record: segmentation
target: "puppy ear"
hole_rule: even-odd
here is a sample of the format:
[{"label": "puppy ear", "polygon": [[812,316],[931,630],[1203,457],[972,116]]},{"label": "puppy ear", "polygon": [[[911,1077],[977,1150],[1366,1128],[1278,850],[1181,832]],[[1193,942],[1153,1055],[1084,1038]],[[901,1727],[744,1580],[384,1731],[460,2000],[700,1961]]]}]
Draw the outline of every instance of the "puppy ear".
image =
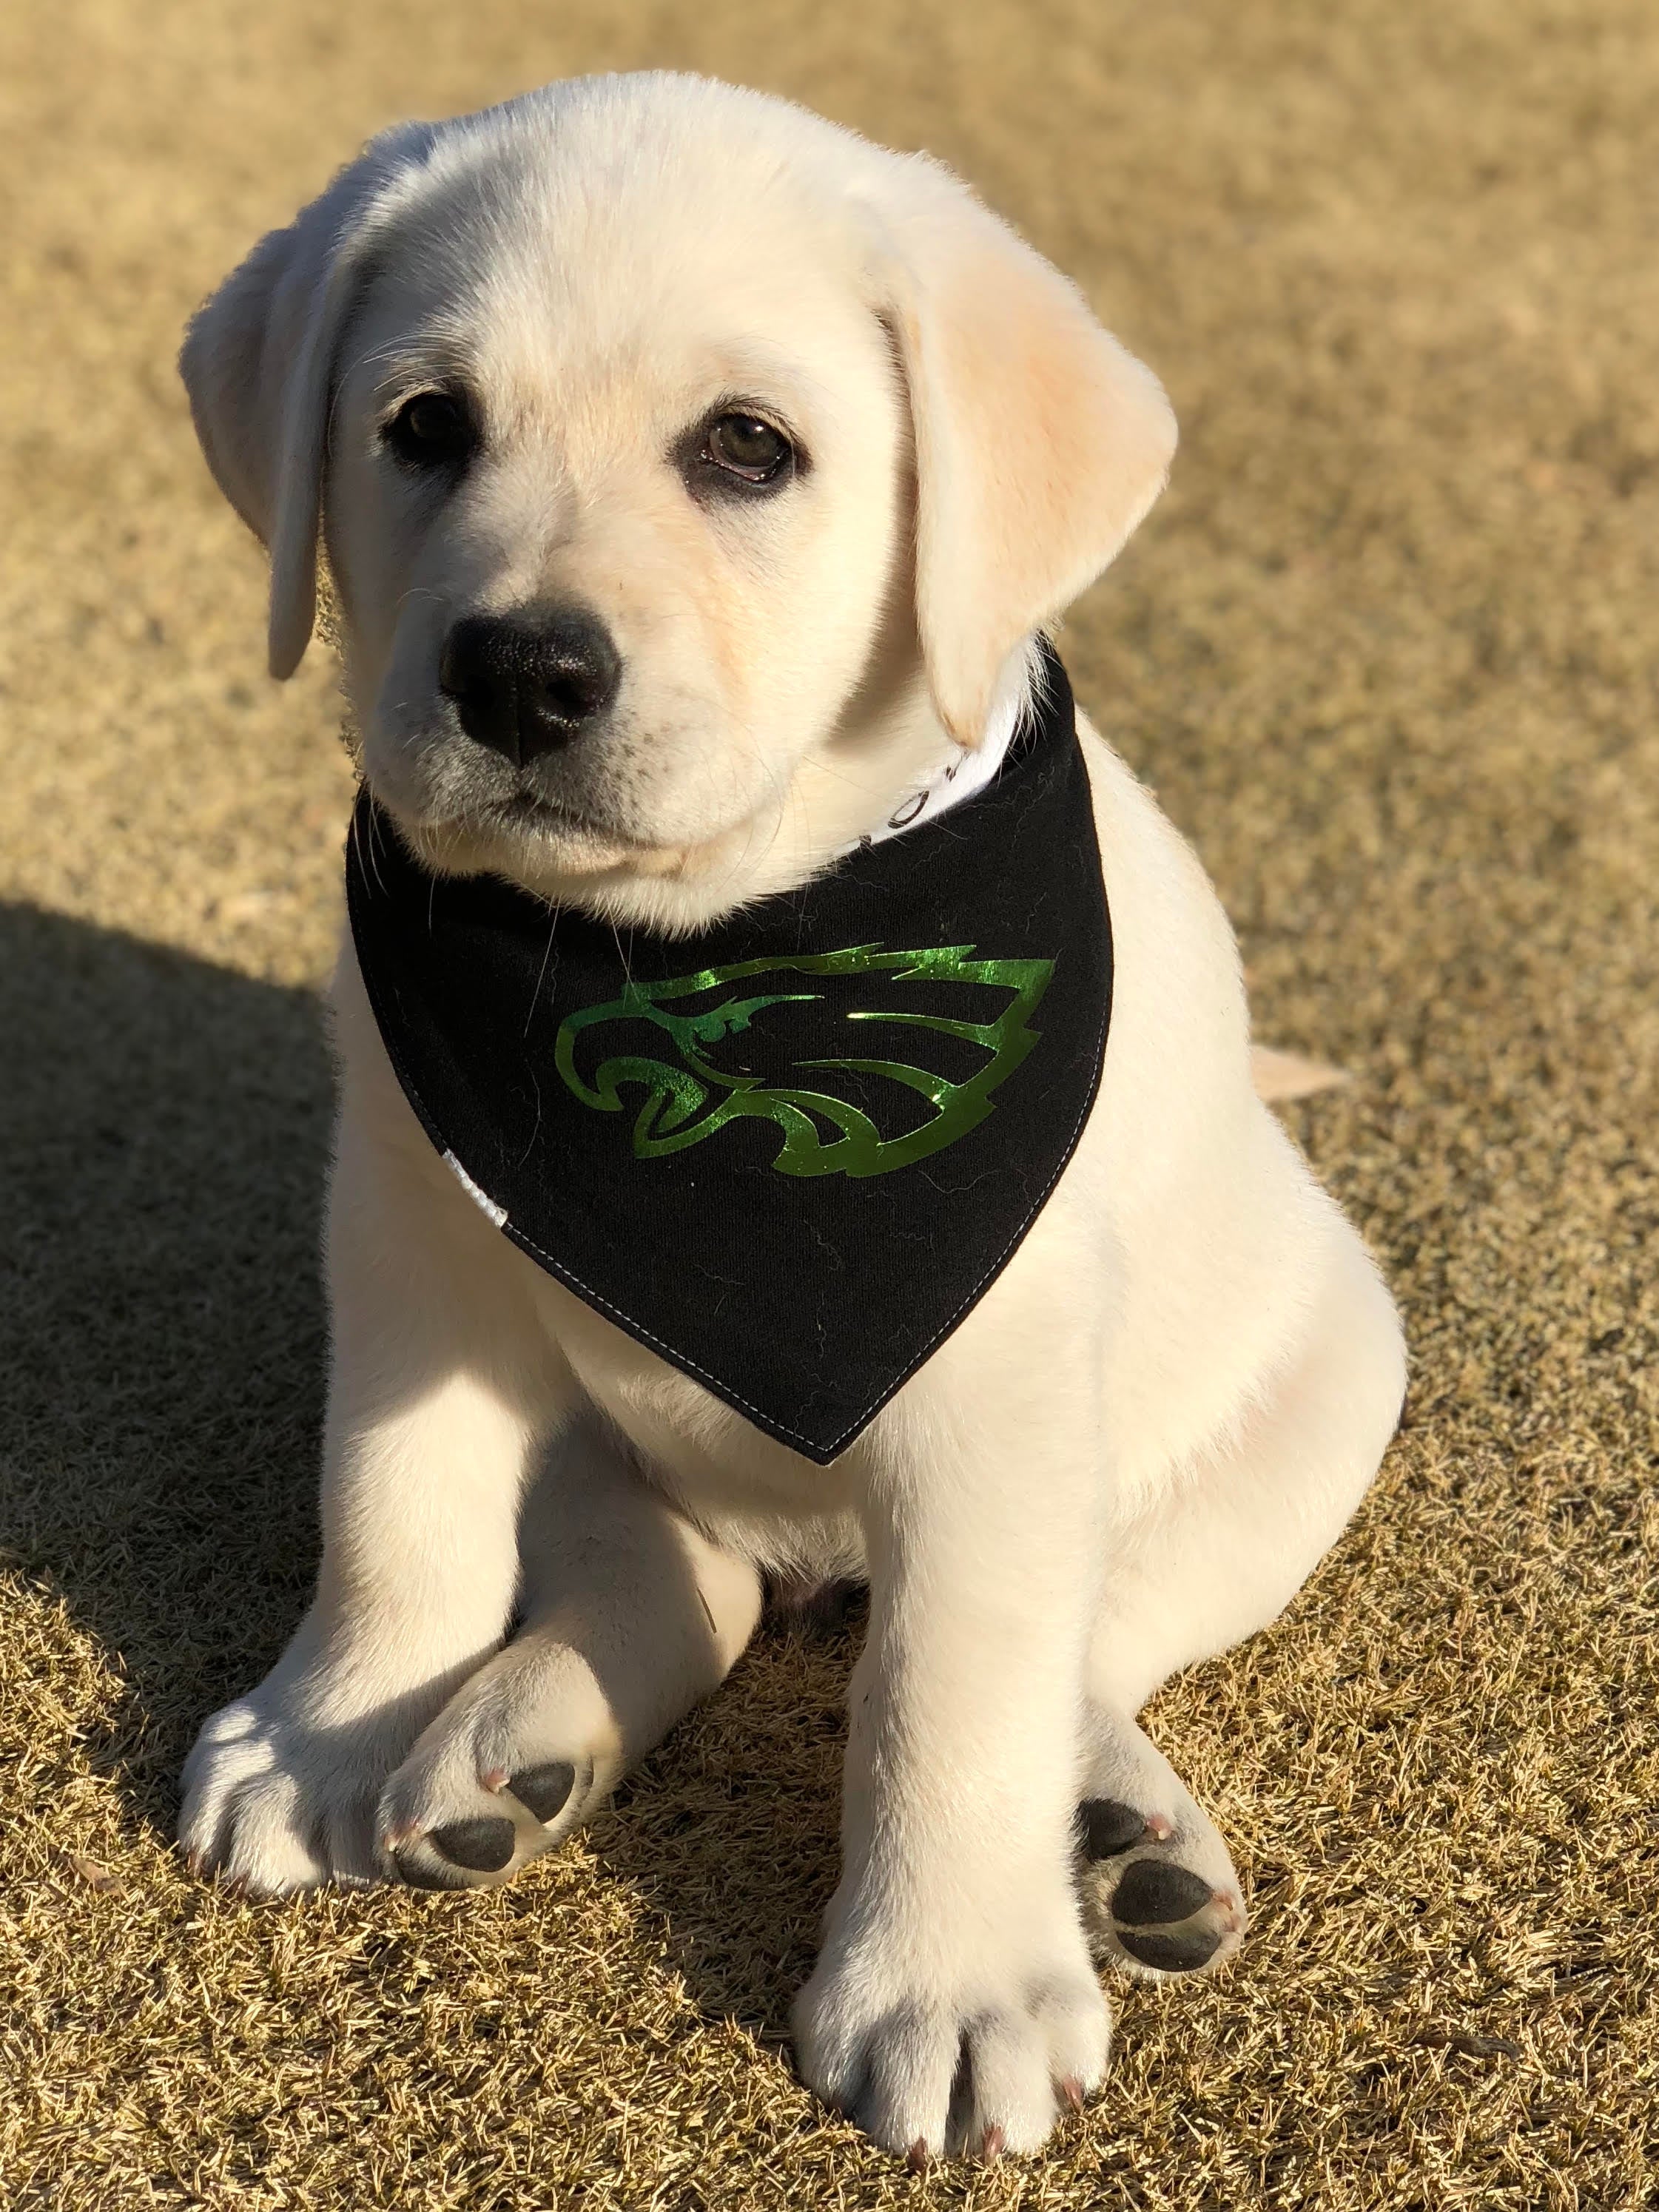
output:
[{"label": "puppy ear", "polygon": [[915,596],[918,626],[937,713],[964,747],[979,744],[993,708],[1025,680],[1024,646],[1033,632],[1054,618],[1111,561],[1161,492],[1176,443],[1174,416],[1158,379],[1099,325],[1080,293],[938,164],[918,157],[902,162],[903,180],[880,212],[887,239],[884,307],[900,350],[913,419],[917,489]]},{"label": "puppy ear", "polygon": [[434,125],[410,124],[383,134],[286,228],[267,234],[191,320],[179,361],[198,439],[216,481],[233,507],[267,547],[270,556],[269,665],[274,678],[290,677],[304,655],[315,618],[317,555],[331,399],[341,330],[365,275],[370,245],[404,196],[398,187],[417,173],[434,136]]}]

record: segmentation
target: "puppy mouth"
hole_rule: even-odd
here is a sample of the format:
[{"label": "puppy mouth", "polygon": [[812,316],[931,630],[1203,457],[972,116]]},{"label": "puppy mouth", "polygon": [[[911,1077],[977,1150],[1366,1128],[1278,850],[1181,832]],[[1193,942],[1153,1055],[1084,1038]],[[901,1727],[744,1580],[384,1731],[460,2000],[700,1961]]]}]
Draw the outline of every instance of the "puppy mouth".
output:
[{"label": "puppy mouth", "polygon": [[654,849],[652,844],[613,823],[562,800],[556,800],[526,789],[520,789],[478,810],[479,823],[517,832],[540,833],[566,841],[572,839],[641,852]]},{"label": "puppy mouth", "polygon": [[439,771],[423,789],[406,789],[396,752],[383,778],[372,758],[364,763],[368,781],[426,861],[440,873],[490,872],[550,896],[550,886],[577,887],[601,878],[612,884],[623,878],[658,878],[701,866],[706,854],[726,848],[732,830],[639,820],[623,776],[617,789],[599,765],[576,788],[547,787],[555,778],[502,770],[506,764],[445,758],[441,749]]}]

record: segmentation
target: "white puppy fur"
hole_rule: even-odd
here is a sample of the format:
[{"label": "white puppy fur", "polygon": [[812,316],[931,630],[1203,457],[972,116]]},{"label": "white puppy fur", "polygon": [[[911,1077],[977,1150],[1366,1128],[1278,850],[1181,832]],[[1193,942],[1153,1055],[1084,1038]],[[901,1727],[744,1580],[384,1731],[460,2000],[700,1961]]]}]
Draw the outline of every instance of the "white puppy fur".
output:
[{"label": "white puppy fur", "polygon": [[[1117,984],[1103,1085],[1077,1155],[1006,1273],[854,1445],[823,1470],[769,1440],[565,1291],[492,1228],[428,1143],[392,1078],[348,945],[332,988],[341,1101],[325,1241],[333,1348],[317,1597],[268,1678],[208,1722],[188,1761],[180,1838],[196,1863],[264,1893],[335,1880],[497,1881],[559,1840],[733,1663],[757,1620],[763,1573],[868,1578],[871,1626],[851,1690],[842,1879],[795,2026],[805,2080],[896,2150],[1032,2149],[1104,2067],[1109,2024],[1089,1942],[1135,1965],[1111,1900],[1127,1869],[1185,1868],[1212,1961],[1237,1945],[1243,1911],[1225,1846],[1133,1720],[1164,1677],[1272,1620],[1340,1531],[1375,1471],[1401,1405],[1404,1361],[1395,1313],[1362,1246],[1251,1090],[1244,1000],[1231,933],[1196,860],[1112,750],[1080,720],[1115,931]],[[345,671],[369,783],[431,866],[500,872],[552,899],[672,932],[806,879],[1022,696],[1035,635],[1112,557],[1158,494],[1175,443],[1168,403],[1066,283],[934,163],[888,154],[782,102],[686,76],[575,81],[451,124],[390,131],[228,281],[192,324],[182,364],[208,461],[271,556],[270,665],[290,672],[312,631],[320,532],[338,599]],[[458,617],[574,599],[603,619],[626,671],[614,710],[525,798],[511,767],[465,738],[438,682],[443,636]],[[795,458],[766,496],[711,477],[708,423],[732,408],[787,436]],[[424,467],[398,425],[429,393],[461,458]],[[481,1871],[434,1838],[505,1817],[511,1857]],[[1079,1802],[1129,1819],[1131,1846],[1079,1855]]]}]

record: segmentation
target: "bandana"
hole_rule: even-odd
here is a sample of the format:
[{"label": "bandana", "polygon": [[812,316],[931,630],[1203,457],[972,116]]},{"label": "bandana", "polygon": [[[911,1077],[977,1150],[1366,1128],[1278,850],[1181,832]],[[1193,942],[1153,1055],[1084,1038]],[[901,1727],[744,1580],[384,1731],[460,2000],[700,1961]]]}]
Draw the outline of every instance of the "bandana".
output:
[{"label": "bandana", "polygon": [[416,862],[368,792],[360,794],[346,853],[352,934],[372,1006],[397,1078],[426,1132],[471,1196],[505,1236],[588,1304],[773,1437],[821,1465],[843,1451],[985,1293],[1031,1227],[1075,1148],[1098,1087],[1111,1002],[1112,942],[1088,785],[1065,670],[1047,653],[1038,707],[1013,734],[993,781],[903,834],[861,845],[801,890],[757,902],[689,938],[617,929],[490,877],[442,878]]}]

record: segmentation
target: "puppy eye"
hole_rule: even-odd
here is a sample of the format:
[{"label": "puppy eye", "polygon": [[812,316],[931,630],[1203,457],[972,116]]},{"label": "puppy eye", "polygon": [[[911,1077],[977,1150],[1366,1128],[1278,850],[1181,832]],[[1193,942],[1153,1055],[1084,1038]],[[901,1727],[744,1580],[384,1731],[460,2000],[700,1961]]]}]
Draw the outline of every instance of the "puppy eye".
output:
[{"label": "puppy eye", "polygon": [[382,433],[386,443],[399,460],[418,468],[453,468],[465,462],[477,442],[476,428],[464,399],[439,391],[418,393],[406,401]]},{"label": "puppy eye", "polygon": [[708,426],[700,461],[745,484],[765,487],[780,480],[790,471],[795,460],[794,449],[788,439],[771,424],[757,416],[735,411],[723,414]]}]

